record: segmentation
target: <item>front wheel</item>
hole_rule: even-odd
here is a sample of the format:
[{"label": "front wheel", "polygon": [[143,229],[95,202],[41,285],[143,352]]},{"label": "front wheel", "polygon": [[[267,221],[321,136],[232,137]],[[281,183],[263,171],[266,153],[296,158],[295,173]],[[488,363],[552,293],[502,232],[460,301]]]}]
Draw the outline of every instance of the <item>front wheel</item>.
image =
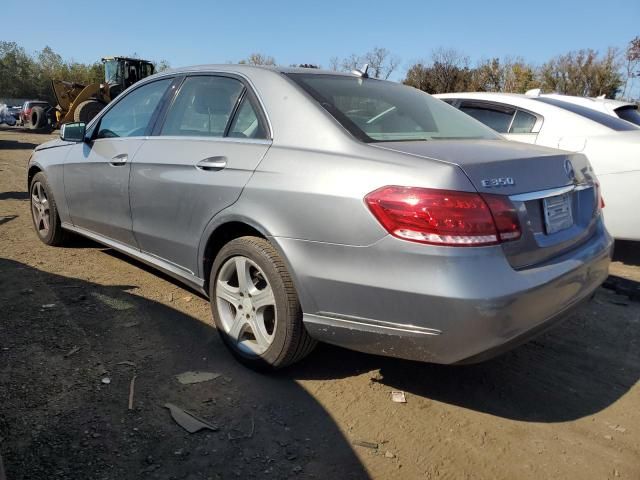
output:
[{"label": "front wheel", "polygon": [[56,203],[52,193],[51,189],[43,172],[38,172],[33,178],[30,185],[30,199],[32,218],[35,230],[42,242],[48,245],[55,246],[60,246],[64,244],[66,239],[65,231],[62,229]]},{"label": "front wheel", "polygon": [[262,238],[252,237],[241,237],[230,242],[221,249],[213,264],[210,281],[210,297],[214,322],[225,344],[240,361],[249,367],[260,370],[271,370],[284,367],[298,361],[311,352],[316,343],[308,334],[302,322],[302,310],[290,275],[283,261],[271,244]]}]

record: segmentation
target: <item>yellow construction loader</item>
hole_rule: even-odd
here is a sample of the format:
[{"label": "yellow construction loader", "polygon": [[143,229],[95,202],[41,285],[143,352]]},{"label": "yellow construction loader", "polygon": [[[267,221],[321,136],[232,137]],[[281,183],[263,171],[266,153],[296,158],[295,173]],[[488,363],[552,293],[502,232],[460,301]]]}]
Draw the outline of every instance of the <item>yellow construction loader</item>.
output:
[{"label": "yellow construction loader", "polygon": [[104,82],[87,85],[61,80],[52,80],[52,86],[57,102],[56,108],[48,111],[41,107],[34,107],[31,114],[31,122],[32,128],[58,127],[64,123],[75,122],[88,122],[93,118],[111,101],[119,94],[134,83],[154,73],[154,67],[152,63],[145,60],[123,57],[107,57],[102,59],[105,75]]}]

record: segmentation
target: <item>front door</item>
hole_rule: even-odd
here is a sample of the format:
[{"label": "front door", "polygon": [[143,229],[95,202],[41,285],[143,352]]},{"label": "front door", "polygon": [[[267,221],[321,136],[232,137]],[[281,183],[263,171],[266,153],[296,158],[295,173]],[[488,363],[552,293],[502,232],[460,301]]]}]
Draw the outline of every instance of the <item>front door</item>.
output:
[{"label": "front door", "polygon": [[142,251],[158,257],[192,274],[198,273],[197,258],[198,247],[205,228],[214,215],[235,202],[271,144],[266,123],[253,93],[241,80],[228,76],[199,75],[186,77],[162,124],[142,146],[136,155],[131,174],[131,204],[134,233]]},{"label": "front door", "polygon": [[129,197],[129,180],[132,160],[143,143],[152,117],[172,79],[167,78],[137,88],[118,101],[101,117],[90,135],[92,139],[74,146],[64,165],[65,194],[68,202],[71,219],[74,225],[129,246],[137,246],[132,231]]}]

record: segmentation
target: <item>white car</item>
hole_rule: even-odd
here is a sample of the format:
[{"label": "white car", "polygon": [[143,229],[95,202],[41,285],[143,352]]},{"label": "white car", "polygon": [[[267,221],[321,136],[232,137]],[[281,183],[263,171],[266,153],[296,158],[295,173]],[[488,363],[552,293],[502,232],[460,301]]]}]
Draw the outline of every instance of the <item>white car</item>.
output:
[{"label": "white car", "polygon": [[632,123],[602,112],[547,95],[533,96],[518,94],[477,92],[441,94],[435,96],[475,118],[511,140],[557,148],[586,154],[598,176],[606,208],[604,212],[606,226],[615,239],[640,240],[640,214],[634,210],[640,206],[640,128]]},{"label": "white car", "polygon": [[620,118],[640,126],[640,113],[638,105],[634,103],[600,97],[593,98],[591,97],[582,97],[558,94],[554,93],[548,94],[544,94],[540,93],[540,89],[535,89],[527,92],[526,95],[533,97],[553,98],[565,102],[570,103],[599,111],[608,115]]}]

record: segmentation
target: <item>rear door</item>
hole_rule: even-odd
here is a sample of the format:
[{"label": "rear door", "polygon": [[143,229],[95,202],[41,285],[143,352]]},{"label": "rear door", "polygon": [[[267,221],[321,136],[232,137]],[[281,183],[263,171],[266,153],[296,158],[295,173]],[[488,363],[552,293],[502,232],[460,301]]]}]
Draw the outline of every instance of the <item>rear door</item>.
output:
[{"label": "rear door", "polygon": [[271,144],[270,135],[265,117],[253,92],[241,77],[221,75],[187,75],[167,111],[163,113],[154,133],[139,150],[132,165],[130,194],[134,233],[142,251],[160,258],[192,274],[197,274],[197,253],[202,233],[213,216],[236,201],[244,187]]},{"label": "rear door", "polygon": [[76,144],[65,162],[64,169],[65,192],[72,221],[75,226],[85,229],[129,246],[137,246],[132,231],[129,197],[129,180],[131,161],[142,144],[152,125],[152,118],[159,108],[160,102],[172,81],[170,77],[138,87],[118,101],[101,117],[90,135],[93,140]]},{"label": "rear door", "polygon": [[510,105],[506,105],[498,103],[475,100],[464,100],[459,103],[459,109],[501,134],[506,138],[510,140],[533,144],[536,144],[536,139],[542,125],[542,117],[533,113]]}]

